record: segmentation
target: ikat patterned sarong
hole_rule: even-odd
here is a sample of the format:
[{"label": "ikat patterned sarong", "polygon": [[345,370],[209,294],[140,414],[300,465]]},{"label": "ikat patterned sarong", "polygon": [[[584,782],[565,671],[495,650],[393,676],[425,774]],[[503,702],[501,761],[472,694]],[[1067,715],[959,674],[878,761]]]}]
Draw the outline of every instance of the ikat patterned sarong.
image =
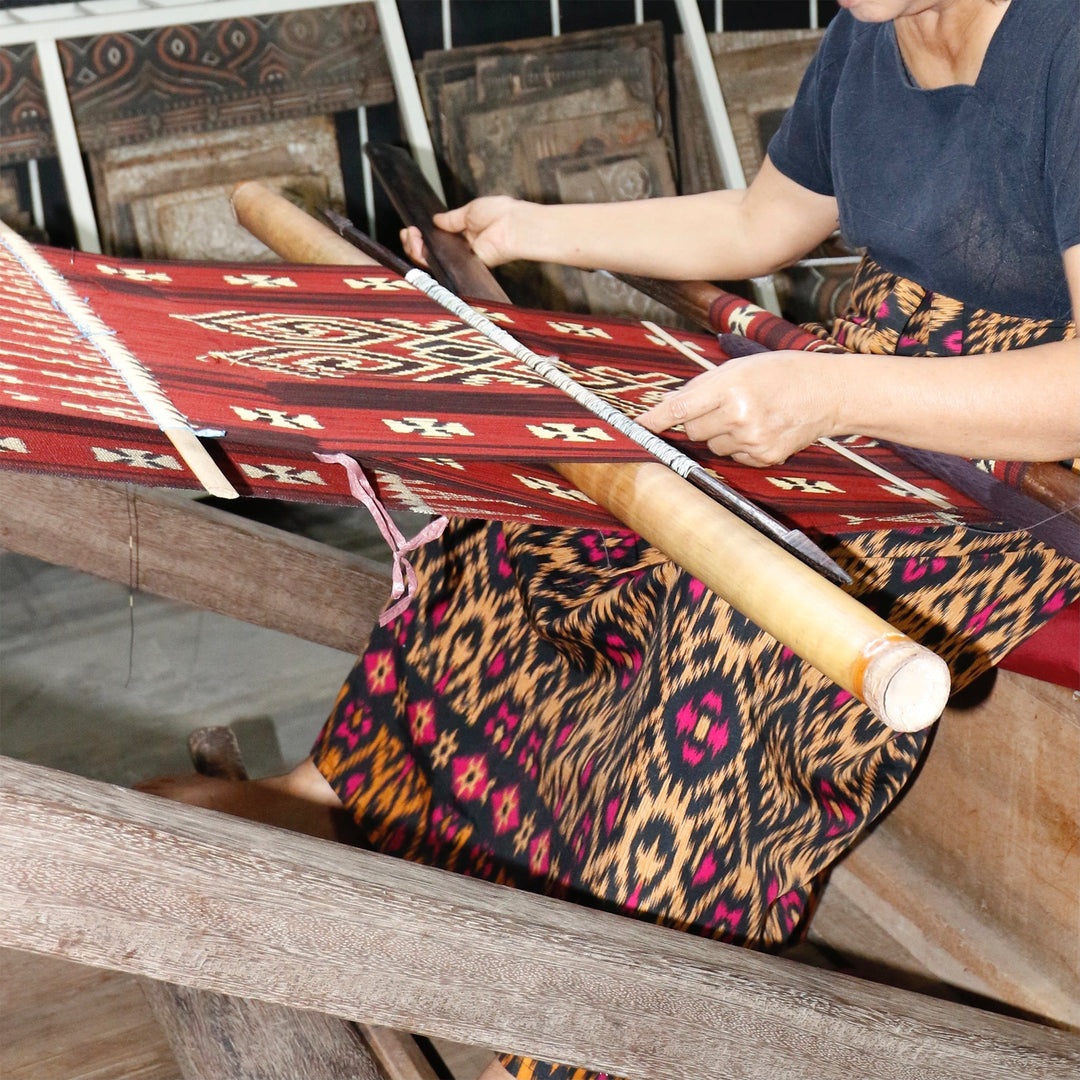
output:
[{"label": "ikat patterned sarong", "polygon": [[[831,866],[903,791],[928,741],[928,733],[900,734],[887,730],[865,708],[631,533],[612,529],[557,529],[456,519],[416,562],[420,585],[415,606],[374,635],[343,688],[315,749],[316,763],[353,815],[368,843],[381,851],[752,947],[777,948],[804,926],[817,885]],[[1020,533],[938,521],[838,535],[829,548],[855,579],[854,590],[869,607],[943,657],[961,689],[1080,593],[1078,567]],[[582,1070],[507,1055],[503,1064],[518,1077],[586,1077]],[[886,295],[878,286],[858,292],[864,311],[879,311]]]}]

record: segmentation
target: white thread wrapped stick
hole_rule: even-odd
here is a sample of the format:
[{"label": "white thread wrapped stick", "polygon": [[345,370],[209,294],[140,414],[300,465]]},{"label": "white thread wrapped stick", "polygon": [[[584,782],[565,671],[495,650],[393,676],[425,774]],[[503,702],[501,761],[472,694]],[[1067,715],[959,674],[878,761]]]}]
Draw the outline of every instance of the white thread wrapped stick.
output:
[{"label": "white thread wrapped stick", "polygon": [[154,377],[124,345],[52,267],[38,255],[33,246],[0,222],[0,241],[14,256],[26,271],[48,294],[55,306],[69,318],[74,328],[103,358],[121,378],[149,416],[171,442],[179,455],[209,494],[224,498],[238,498],[238,493],[213,460],[189,422],[172,403]]}]

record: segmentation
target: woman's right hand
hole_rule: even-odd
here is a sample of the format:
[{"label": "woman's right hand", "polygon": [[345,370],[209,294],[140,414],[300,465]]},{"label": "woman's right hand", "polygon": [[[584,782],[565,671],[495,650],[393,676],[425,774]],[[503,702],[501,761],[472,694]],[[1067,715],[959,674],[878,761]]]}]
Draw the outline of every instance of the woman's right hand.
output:
[{"label": "woman's right hand", "polygon": [[[433,221],[437,227],[463,236],[476,254],[488,267],[495,267],[517,258],[526,257],[526,253],[517,248],[521,219],[532,204],[506,196],[486,196],[475,199],[460,207],[434,215]],[[420,230],[413,225],[401,230],[401,242],[407,255],[421,265],[428,265]]]}]

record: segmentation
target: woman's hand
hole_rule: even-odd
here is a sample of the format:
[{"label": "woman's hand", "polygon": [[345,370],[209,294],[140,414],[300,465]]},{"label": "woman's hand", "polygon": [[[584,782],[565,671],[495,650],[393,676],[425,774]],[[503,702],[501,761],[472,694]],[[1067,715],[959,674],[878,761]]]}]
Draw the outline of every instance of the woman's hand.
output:
[{"label": "woman's hand", "polygon": [[735,358],[697,377],[637,418],[639,423],[658,434],[681,423],[689,439],[706,443],[712,452],[747,465],[764,466],[777,465],[821,437],[836,434],[839,388],[830,376],[828,359],[823,361],[820,354],[797,351],[782,351]]},{"label": "woman's hand", "polygon": [[[433,222],[437,227],[446,231],[461,234],[479,258],[490,268],[527,255],[515,246],[519,239],[521,222],[535,206],[507,196],[487,196],[475,199],[460,207],[434,215]],[[420,230],[413,225],[401,230],[401,242],[407,255],[421,265],[427,265],[426,255]]]}]

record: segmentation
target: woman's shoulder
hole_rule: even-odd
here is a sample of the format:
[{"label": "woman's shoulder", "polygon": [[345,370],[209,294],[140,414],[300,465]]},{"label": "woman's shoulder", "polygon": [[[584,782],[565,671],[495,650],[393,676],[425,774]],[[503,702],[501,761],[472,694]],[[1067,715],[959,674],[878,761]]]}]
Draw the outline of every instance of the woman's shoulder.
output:
[{"label": "woman's shoulder", "polygon": [[1080,0],[1012,0],[992,47],[992,63],[988,58],[986,78],[979,81],[990,90],[1009,102],[1025,125],[1032,119],[1024,114],[1028,109],[1056,111],[1063,103],[1061,99],[1076,91],[1077,77],[1080,72]]},{"label": "woman's shoulder", "polygon": [[1060,33],[1074,31],[1080,26],[1080,3],[1076,0],[1011,0],[1009,14],[1033,26],[1044,26]]}]

